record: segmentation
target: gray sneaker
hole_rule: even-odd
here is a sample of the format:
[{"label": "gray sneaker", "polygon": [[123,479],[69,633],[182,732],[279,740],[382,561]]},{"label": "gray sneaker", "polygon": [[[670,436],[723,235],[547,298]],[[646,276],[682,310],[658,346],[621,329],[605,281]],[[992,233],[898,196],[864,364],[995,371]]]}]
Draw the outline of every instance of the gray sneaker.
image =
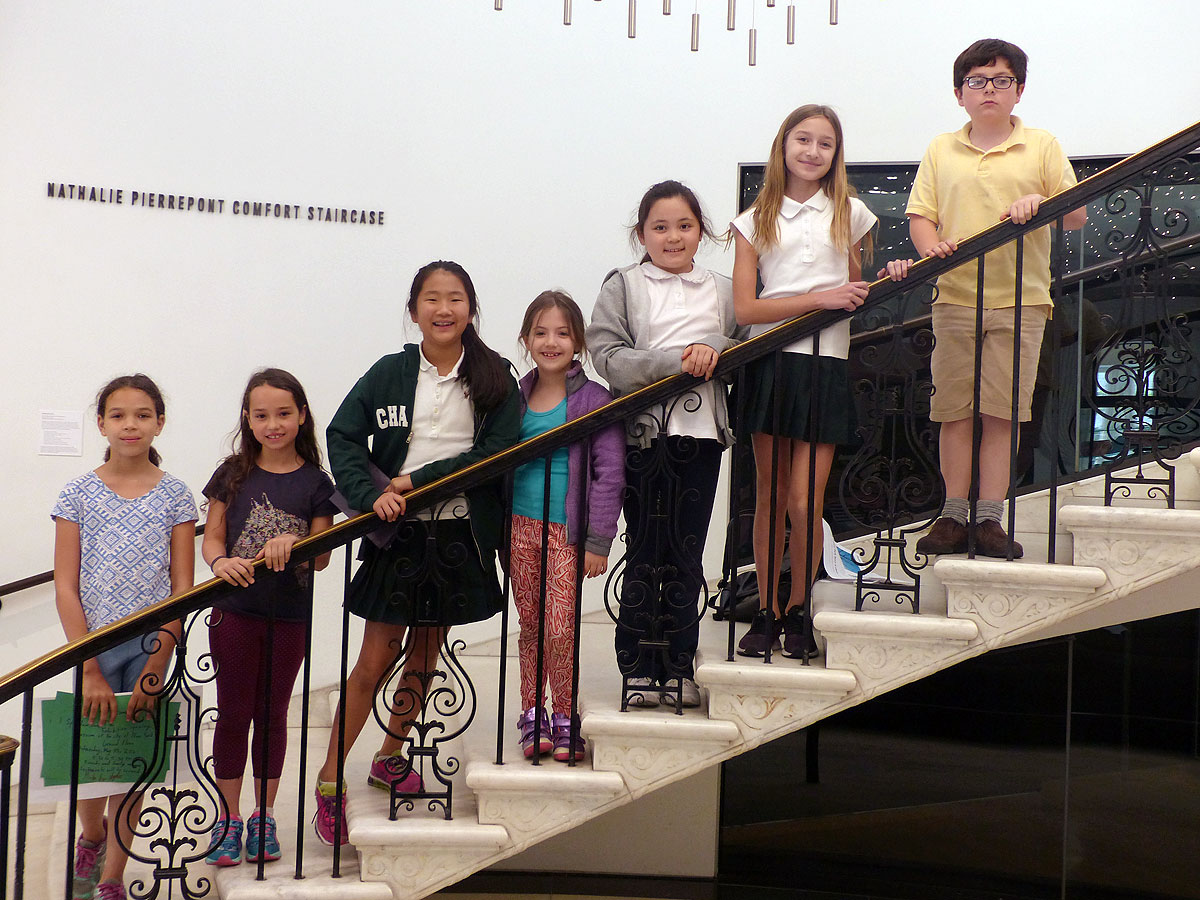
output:
[{"label": "gray sneaker", "polygon": [[105,861],[107,840],[107,820],[105,819],[105,836],[95,843],[87,841],[81,837],[77,839],[74,863],[74,870],[72,884],[72,900],[93,900]]},{"label": "gray sneaker", "polygon": [[650,678],[646,677],[628,678],[626,690],[627,705],[631,707],[646,708],[653,708],[659,706],[658,690]]}]

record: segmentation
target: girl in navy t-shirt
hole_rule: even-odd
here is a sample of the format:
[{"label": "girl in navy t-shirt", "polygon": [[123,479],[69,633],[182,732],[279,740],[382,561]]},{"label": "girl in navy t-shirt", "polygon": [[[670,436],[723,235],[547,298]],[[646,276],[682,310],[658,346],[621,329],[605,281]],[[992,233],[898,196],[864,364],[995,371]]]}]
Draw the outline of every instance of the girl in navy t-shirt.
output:
[{"label": "girl in navy t-shirt", "polygon": [[[307,564],[286,569],[293,544],[310,534],[330,527],[334,513],[332,482],[323,470],[305,392],[294,376],[280,369],[265,369],[252,375],[243,396],[240,425],[232,454],[222,463],[203,490],[209,505],[201,554],[216,576],[245,589],[228,594],[216,603],[210,626],[210,647],[215,663],[219,713],[214,736],[214,773],[228,814],[214,825],[207,863],[222,866],[237,865],[242,859],[240,801],[250,725],[255,724],[251,755],[255,780],[266,776],[266,810],[255,809],[245,824],[247,860],[280,858],[273,807],[286,750],[288,702],[303,659],[310,608],[308,594],[311,571]],[[260,558],[275,574],[254,578],[254,562]],[[266,773],[259,771],[268,730]],[[267,631],[273,617],[272,645],[268,656]],[[326,567],[329,554],[315,560],[317,570]],[[265,680],[270,665],[270,697]]]}]

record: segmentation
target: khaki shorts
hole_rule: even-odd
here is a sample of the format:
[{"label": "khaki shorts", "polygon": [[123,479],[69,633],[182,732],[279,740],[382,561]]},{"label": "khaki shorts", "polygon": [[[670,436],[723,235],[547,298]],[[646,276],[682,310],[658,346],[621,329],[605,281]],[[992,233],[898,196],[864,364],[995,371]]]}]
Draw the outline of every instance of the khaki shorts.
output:
[{"label": "khaki shorts", "polygon": [[[976,312],[974,308],[942,303],[933,305],[932,319],[935,342],[931,357],[931,369],[934,391],[931,401],[930,419],[939,422],[956,421],[970,417],[973,408]],[[1005,420],[1012,418],[1012,380],[1015,310],[1011,307],[984,311],[980,399],[980,410],[984,414]],[[1042,305],[1022,308],[1018,421],[1028,421],[1044,330],[1051,310],[1050,306]]]}]

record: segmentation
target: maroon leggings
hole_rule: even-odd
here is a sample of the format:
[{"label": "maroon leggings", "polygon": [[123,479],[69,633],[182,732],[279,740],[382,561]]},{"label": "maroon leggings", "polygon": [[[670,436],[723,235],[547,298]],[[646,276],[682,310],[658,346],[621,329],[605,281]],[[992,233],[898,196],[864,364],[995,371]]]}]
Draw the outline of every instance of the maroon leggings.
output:
[{"label": "maroon leggings", "polygon": [[242,778],[245,768],[248,735],[252,721],[255,726],[251,754],[254,777],[260,777],[263,741],[269,721],[270,738],[266,778],[277,778],[281,775],[287,744],[287,715],[291,692],[304,657],[306,622],[275,621],[271,665],[271,694],[267,703],[266,678],[268,620],[224,610],[213,610],[209,634],[211,652],[217,667],[216,677],[218,716],[215,726],[213,753],[215,777],[222,779]]}]

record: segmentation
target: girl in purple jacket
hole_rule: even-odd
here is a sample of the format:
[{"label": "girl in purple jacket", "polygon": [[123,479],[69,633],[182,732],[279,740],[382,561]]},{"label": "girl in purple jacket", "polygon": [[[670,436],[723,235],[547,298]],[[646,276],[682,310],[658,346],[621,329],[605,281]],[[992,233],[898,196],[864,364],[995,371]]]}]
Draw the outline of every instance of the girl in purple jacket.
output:
[{"label": "girl in purple jacket", "polygon": [[[624,483],[624,433],[619,423],[550,456],[549,499],[545,498],[546,460],[541,458],[518,468],[514,475],[510,573],[520,624],[519,649],[522,713],[518,721],[523,752],[527,758],[552,752],[557,761],[583,758],[578,716],[572,717],[573,658],[580,548],[584,555],[582,569],[587,578],[603,574],[616,531]],[[536,367],[520,381],[523,409],[520,440],[528,440],[607,404],[612,398],[607,389],[586,377],[579,358],[586,352],[584,319],[578,305],[563,291],[544,291],[533,300],[525,314],[519,338]],[[554,716],[548,718],[536,699],[546,685],[537,686],[539,617],[541,605],[543,518],[549,531],[545,583],[543,679],[548,676]]]}]

